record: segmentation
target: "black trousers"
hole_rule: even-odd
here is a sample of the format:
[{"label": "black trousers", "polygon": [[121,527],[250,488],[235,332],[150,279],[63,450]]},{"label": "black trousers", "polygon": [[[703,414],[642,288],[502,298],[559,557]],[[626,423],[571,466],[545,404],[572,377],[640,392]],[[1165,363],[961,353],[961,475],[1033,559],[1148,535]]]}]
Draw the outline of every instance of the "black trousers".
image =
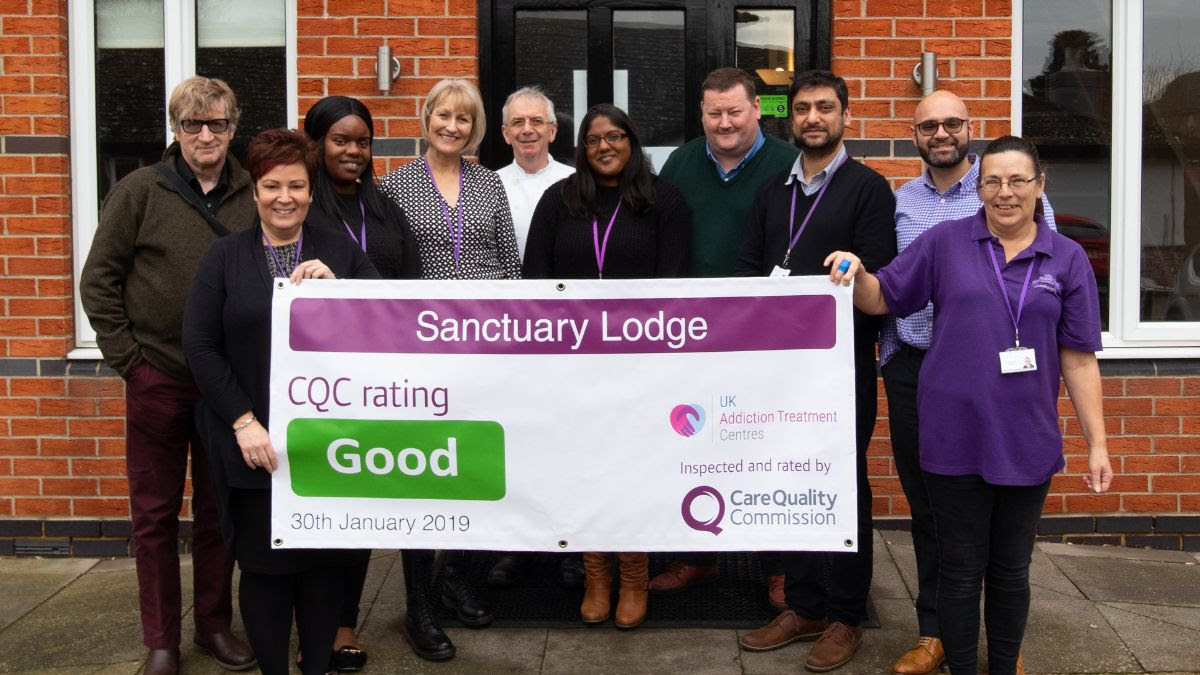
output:
[{"label": "black trousers", "polygon": [[984,613],[989,669],[993,675],[1014,674],[1028,615],[1030,600],[1029,569],[1038,524],[1051,481],[1033,486],[1001,486],[988,483],[977,475],[951,476],[925,472],[935,514],[939,559],[939,583],[937,597],[937,614],[948,665],[953,675],[978,673],[977,660],[981,586],[985,585]]},{"label": "black trousers", "polygon": [[896,470],[910,509],[912,536],[916,559],[918,586],[916,605],[919,636],[940,637],[937,621],[936,604],[938,565],[936,530],[928,491],[920,464],[917,399],[918,376],[926,351],[903,344],[900,350],[881,368],[888,402],[889,428]]},{"label": "black trousers", "polygon": [[856,474],[857,496],[857,552],[786,552],[781,555],[786,572],[785,595],[788,606],[801,616],[812,619],[828,617],[830,621],[858,627],[867,617],[866,607],[873,571],[872,493],[867,470],[867,451],[877,416],[877,397],[873,341],[869,359],[856,358]]},{"label": "black trousers", "polygon": [[326,673],[338,625],[338,612],[334,610],[342,605],[344,567],[315,569],[287,574],[270,574],[242,571],[239,592],[239,605],[249,640],[263,675],[286,675],[290,672],[289,643],[294,615],[303,663],[303,675],[318,675]]},{"label": "black trousers", "polygon": [[343,602],[339,615],[339,627],[348,627],[357,631],[359,612],[359,606],[364,588],[370,560],[371,550],[363,550],[356,552],[358,559],[355,563],[345,567],[343,577]]}]

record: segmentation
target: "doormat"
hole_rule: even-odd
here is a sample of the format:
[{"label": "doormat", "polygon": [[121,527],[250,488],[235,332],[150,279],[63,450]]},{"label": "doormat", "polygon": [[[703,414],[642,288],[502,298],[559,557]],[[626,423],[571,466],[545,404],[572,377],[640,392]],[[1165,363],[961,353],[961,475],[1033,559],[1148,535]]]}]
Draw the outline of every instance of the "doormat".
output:
[{"label": "doormat", "polygon": [[[768,624],[780,612],[768,604],[766,586],[757,554],[751,552],[717,553],[721,573],[715,581],[671,595],[650,594],[647,617],[640,626],[659,628],[726,628],[751,630]],[[492,626],[522,628],[586,628],[578,616],[583,590],[565,588],[558,582],[559,555],[540,553],[525,554],[525,564],[520,583],[512,588],[497,588],[487,585],[486,577],[498,554],[493,552],[467,551],[465,566],[466,575],[480,597],[486,601],[495,616]],[[453,611],[441,605],[439,592],[431,593],[438,612],[438,619],[442,626],[461,626]],[[663,571],[678,554],[653,552],[650,556],[650,577]],[[876,628],[880,625],[873,605],[868,598],[866,628]],[[612,608],[616,608],[618,580],[614,564]],[[611,618],[599,626],[613,626]]]}]

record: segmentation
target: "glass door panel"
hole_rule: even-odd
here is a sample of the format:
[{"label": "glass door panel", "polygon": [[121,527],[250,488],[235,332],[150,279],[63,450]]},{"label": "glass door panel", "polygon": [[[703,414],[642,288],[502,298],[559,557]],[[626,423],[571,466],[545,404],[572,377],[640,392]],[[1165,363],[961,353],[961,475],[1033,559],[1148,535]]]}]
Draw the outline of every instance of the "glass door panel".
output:
[{"label": "glass door panel", "polygon": [[[559,161],[574,166],[574,152],[578,131],[577,124],[587,111],[587,12],[583,10],[517,10],[516,15],[517,31],[515,37],[515,89],[533,85],[538,85],[554,104],[558,128],[557,135],[550,147],[550,154]],[[506,95],[497,100],[497,121],[500,117],[499,106],[503,104]],[[545,45],[554,45],[554,49],[547,49]]]},{"label": "glass door panel", "polygon": [[618,10],[613,12],[613,103],[629,114],[637,127],[643,146],[656,171],[662,167],[670,153],[685,142],[685,121],[684,86],[686,78],[685,65],[685,12],[681,10]]},{"label": "glass door panel", "polygon": [[792,139],[787,107],[787,93],[794,75],[795,65],[795,10],[777,9],[737,9],[735,14],[736,67],[746,71],[754,78],[760,101],[761,120],[760,125],[764,133],[786,140]]}]

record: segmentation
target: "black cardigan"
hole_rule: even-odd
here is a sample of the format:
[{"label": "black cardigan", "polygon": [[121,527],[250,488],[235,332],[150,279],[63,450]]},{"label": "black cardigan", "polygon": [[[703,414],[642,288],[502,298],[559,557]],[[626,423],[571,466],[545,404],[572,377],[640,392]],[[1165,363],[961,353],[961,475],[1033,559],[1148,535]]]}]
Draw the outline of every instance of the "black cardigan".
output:
[{"label": "black cardigan", "polygon": [[[367,256],[383,279],[420,279],[419,251],[408,220],[402,209],[392,200],[381,194],[380,199],[384,206],[385,212],[383,221],[368,212],[366,222]],[[352,241],[346,229],[347,224],[355,237],[361,238],[362,220],[356,196],[337,195],[339,204],[326,206],[314,201],[309,211],[307,220],[308,224],[316,228],[336,231]],[[337,211],[339,207],[346,214],[345,223]]]},{"label": "black cardigan", "polygon": [[[183,350],[203,398],[197,410],[197,429],[207,449],[218,493],[227,494],[228,487],[261,489],[270,488],[269,474],[263,469],[250,470],[244,462],[231,425],[248,410],[269,429],[272,281],[268,272],[260,226],[215,241],[202,259],[186,303],[183,324]],[[320,259],[338,278],[379,279],[378,271],[347,235],[303,225],[302,260]]]},{"label": "black cardigan", "polygon": [[[675,278],[688,276],[690,272],[691,230],[691,211],[679,190],[663,178],[654,177],[655,204],[643,213],[634,213],[628,202],[623,202],[605,247],[604,278]],[[562,193],[565,179],[549,187],[543,194],[532,217],[525,253],[522,276],[528,278],[595,279],[598,275],[592,220],[574,217],[567,212]],[[619,188],[598,186],[596,200],[600,215],[597,220],[599,239],[603,242],[605,230],[617,204]]]}]

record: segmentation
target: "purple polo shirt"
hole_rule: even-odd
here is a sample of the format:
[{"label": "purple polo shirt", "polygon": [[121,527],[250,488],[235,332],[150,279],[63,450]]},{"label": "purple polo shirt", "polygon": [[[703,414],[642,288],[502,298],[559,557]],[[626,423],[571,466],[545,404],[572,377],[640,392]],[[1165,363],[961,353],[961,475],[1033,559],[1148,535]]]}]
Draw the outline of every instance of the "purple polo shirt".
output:
[{"label": "purple polo shirt", "polygon": [[[977,475],[996,485],[1038,485],[1064,467],[1057,401],[1061,377],[1058,346],[1092,352],[1101,350],[1100,314],[1095,277],[1081,246],[1049,228],[1039,215],[1034,243],[1005,264],[1003,246],[989,233],[982,208],[973,216],[934,225],[877,273],[887,305],[895,316],[906,317],[934,302],[933,339],[920,371],[917,397],[922,469],[944,475]],[[1029,266],[1034,268],[1020,320],[1021,346],[1036,349],[1037,371],[1001,375],[998,353],[1015,345],[1013,322],[999,287],[988,250],[994,248],[1014,315]]]}]

